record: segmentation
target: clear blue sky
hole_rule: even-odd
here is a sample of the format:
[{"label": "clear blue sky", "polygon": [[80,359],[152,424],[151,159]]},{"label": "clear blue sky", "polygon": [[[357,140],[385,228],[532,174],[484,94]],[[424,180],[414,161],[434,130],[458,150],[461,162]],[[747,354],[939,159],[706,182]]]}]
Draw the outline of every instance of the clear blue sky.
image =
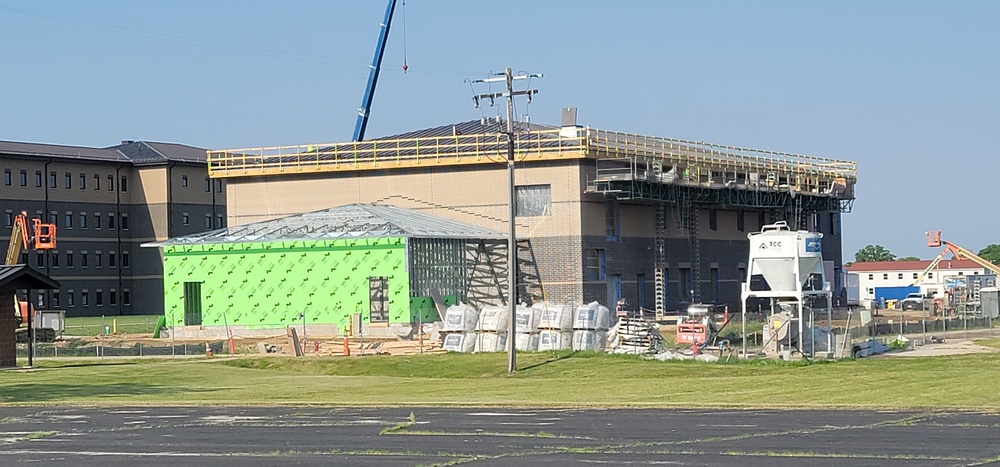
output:
[{"label": "clear blue sky", "polygon": [[[408,0],[405,9],[407,75],[401,69],[404,53],[403,10],[395,18],[368,130],[371,137],[482,117],[472,105],[468,79],[507,67],[546,75],[531,84],[541,90],[528,110],[532,121],[557,124],[561,107],[578,106],[580,124],[606,129],[859,161],[860,178],[854,212],[845,216],[845,258],[869,243],[882,244],[898,255],[930,258],[937,252],[924,246],[924,231],[942,229],[944,238],[973,250],[1000,241],[1000,217],[997,213],[1000,140],[1000,27],[1000,2],[843,1],[835,2],[508,1]],[[168,141],[210,148],[344,141],[351,137],[385,1],[21,1],[0,0],[0,37],[3,53],[0,139],[107,147],[127,138]]]}]

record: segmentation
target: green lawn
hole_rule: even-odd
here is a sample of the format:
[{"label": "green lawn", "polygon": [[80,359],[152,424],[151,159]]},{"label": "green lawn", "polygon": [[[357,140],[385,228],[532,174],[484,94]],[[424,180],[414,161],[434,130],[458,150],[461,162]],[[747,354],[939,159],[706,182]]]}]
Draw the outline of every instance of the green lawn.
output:
[{"label": "green lawn", "polygon": [[256,357],[231,360],[182,359],[79,361],[43,361],[40,371],[0,373],[0,404],[238,404],[423,405],[589,406],[732,407],[862,407],[875,409],[948,408],[1000,410],[1000,400],[994,395],[993,384],[1000,376],[1000,353],[927,358],[886,358],[810,364],[763,361],[717,364],[648,361],[629,356],[564,352],[520,354],[518,375],[506,376],[505,354],[441,354],[407,357],[382,356],[318,358]]},{"label": "green lawn", "polygon": [[94,336],[104,334],[106,326],[117,327],[117,334],[128,334],[153,333],[159,315],[128,315],[123,316],[72,317],[66,318],[64,334],[70,336]]}]

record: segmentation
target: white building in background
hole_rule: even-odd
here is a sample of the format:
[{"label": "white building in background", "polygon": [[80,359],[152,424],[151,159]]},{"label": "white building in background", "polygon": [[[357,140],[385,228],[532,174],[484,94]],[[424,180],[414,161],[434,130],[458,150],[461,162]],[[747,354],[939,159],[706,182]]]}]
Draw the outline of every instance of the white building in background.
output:
[{"label": "white building in background", "polygon": [[[931,264],[931,260],[910,261],[857,262],[847,268],[849,273],[858,275],[860,305],[867,306],[875,296],[875,287],[904,287],[912,285],[919,277],[920,273]],[[950,276],[981,275],[991,274],[990,271],[970,260],[942,260],[935,269],[929,272],[928,276],[919,284],[921,293],[925,295],[941,296],[945,289],[945,278]]]}]

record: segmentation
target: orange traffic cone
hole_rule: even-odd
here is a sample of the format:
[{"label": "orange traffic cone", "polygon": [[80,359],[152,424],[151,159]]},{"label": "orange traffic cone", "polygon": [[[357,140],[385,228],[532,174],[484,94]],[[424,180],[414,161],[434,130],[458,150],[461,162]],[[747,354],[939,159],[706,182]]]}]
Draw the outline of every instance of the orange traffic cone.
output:
[{"label": "orange traffic cone", "polygon": [[213,352],[208,341],[206,341],[205,345],[205,349],[206,357],[211,357],[213,356]]},{"label": "orange traffic cone", "polygon": [[347,336],[344,336],[343,341],[343,355],[346,356],[350,356],[351,354],[349,343]]}]

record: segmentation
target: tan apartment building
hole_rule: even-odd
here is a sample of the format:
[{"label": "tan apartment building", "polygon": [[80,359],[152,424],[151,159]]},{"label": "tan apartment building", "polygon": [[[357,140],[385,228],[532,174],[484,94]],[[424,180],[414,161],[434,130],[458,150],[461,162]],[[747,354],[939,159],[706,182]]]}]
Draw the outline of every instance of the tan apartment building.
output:
[{"label": "tan apartment building", "polygon": [[40,308],[66,310],[68,316],[84,316],[162,313],[163,301],[162,263],[158,250],[138,247],[143,243],[223,227],[226,219],[224,181],[207,178],[205,150],[180,144],[137,141],[124,141],[115,147],[99,148],[0,141],[0,169],[3,173],[0,183],[0,207],[5,217],[6,234],[9,238],[14,218],[20,212],[57,226],[57,248],[49,251],[25,250],[20,261],[60,281],[60,290],[38,292],[31,299]]},{"label": "tan apartment building", "polygon": [[[568,120],[561,127],[518,123],[515,158],[516,221],[518,237],[531,247],[519,250],[519,286],[532,295],[521,300],[545,299],[569,303],[596,301],[611,304],[624,297],[631,305],[663,311],[676,310],[693,301],[739,304],[739,283],[745,276],[749,244],[747,234],[780,219],[791,225],[824,233],[823,253],[833,277],[840,277],[841,258],[840,214],[851,209],[857,173],[853,162],[607,131],[579,126]],[[414,209],[499,231],[506,231],[508,200],[505,136],[498,121],[471,121],[420,130],[367,141],[209,151],[209,175],[226,180],[229,223],[234,226],[353,203],[379,203]]]}]

